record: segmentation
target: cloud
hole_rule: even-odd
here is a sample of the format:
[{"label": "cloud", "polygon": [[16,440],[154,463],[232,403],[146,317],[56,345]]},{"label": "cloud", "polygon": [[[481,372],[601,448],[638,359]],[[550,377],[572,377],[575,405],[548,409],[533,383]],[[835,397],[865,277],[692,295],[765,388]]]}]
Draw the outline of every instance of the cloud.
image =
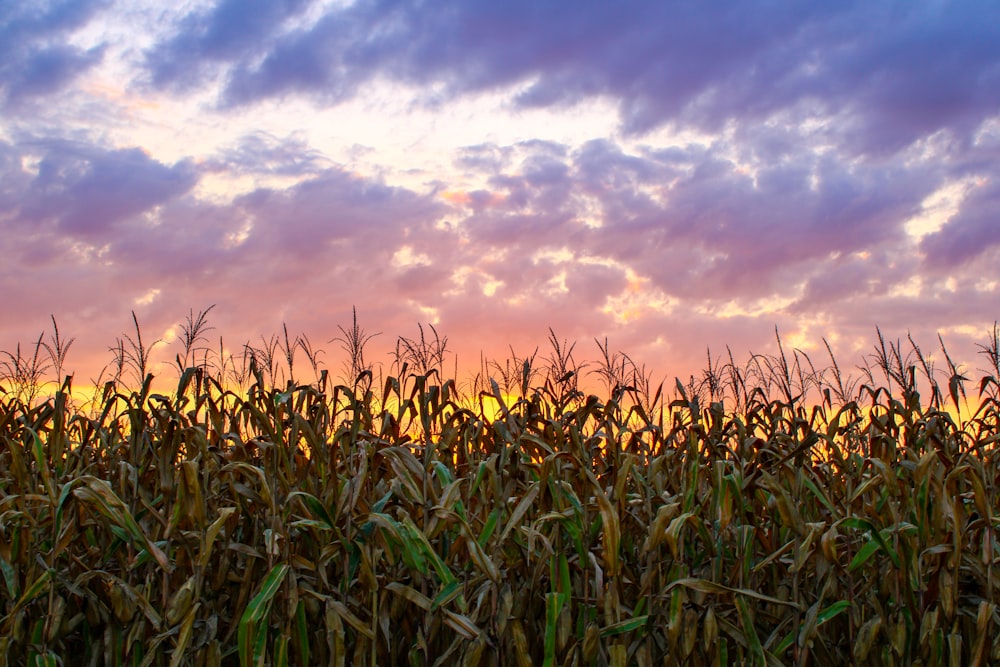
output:
[{"label": "cloud", "polygon": [[960,3],[921,3],[901,13],[886,6],[874,10],[871,22],[864,27],[862,39],[852,48],[841,50],[831,61],[828,78],[840,91],[839,97],[853,99],[854,116],[843,137],[857,146],[891,151],[908,145],[917,138],[947,129],[963,136],[973,131],[983,119],[995,114],[1000,101],[1000,50],[998,26],[1000,11],[996,5],[984,2]]},{"label": "cloud", "polygon": [[973,187],[969,195],[964,199],[958,212],[953,216],[937,231],[927,235],[921,240],[920,249],[924,255],[926,266],[935,271],[954,271],[981,257],[994,251],[1000,246],[1000,184],[995,173],[992,179]]},{"label": "cloud", "polygon": [[108,239],[120,224],[187,192],[197,183],[198,175],[192,164],[186,160],[168,166],[152,158],[139,148],[110,150],[84,143],[54,140],[38,140],[21,145],[25,154],[34,154],[38,164],[30,178],[22,170],[18,177],[26,185],[17,203],[16,221],[23,228],[31,231],[53,224],[58,233],[99,243]]},{"label": "cloud", "polygon": [[580,231],[585,251],[626,264],[669,294],[682,298],[755,298],[795,290],[809,275],[825,268],[826,259],[874,249],[886,244],[907,245],[903,224],[919,207],[926,192],[940,182],[941,174],[926,165],[850,165],[800,147],[773,161],[773,150],[735,160],[728,145],[630,153],[608,141],[587,143],[574,155],[572,192],[582,192],[601,225]]},{"label": "cloud", "polygon": [[85,49],[66,43],[68,37],[91,21],[108,3],[104,0],[66,0],[61,2],[8,3],[0,9],[0,104],[9,110],[14,109],[31,100],[60,91],[82,74],[100,62],[105,54],[101,46]]},{"label": "cloud", "polygon": [[908,255],[896,256],[890,248],[873,246],[873,250],[848,254],[834,253],[829,257],[818,260],[802,281],[802,294],[788,309],[791,313],[803,314],[832,311],[845,302],[884,297],[895,288],[902,288],[920,271],[917,259]]},{"label": "cloud", "polygon": [[310,147],[303,133],[294,133],[282,139],[261,131],[256,131],[243,136],[233,146],[223,149],[218,156],[213,156],[207,168],[237,174],[243,173],[298,177],[302,177],[319,173],[329,166],[329,160],[324,157],[321,152]]},{"label": "cloud", "polygon": [[[401,332],[427,317],[419,307],[436,301],[452,284],[446,263],[431,267],[394,265],[393,256],[404,246],[413,244],[417,255],[432,251],[438,260],[459,239],[434,227],[448,208],[428,196],[329,168],[288,187],[261,188],[227,203],[201,200],[190,190],[198,174],[187,161],[165,166],[136,150],[107,151],[88,145],[49,142],[23,147],[0,143],[0,171],[17,184],[18,193],[0,189],[0,201],[28,202],[19,209],[0,209],[0,219],[9,233],[0,237],[0,248],[9,261],[0,268],[0,289],[11,292],[11,306],[45,303],[67,331],[101,329],[99,341],[81,337],[80,349],[105,350],[115,332],[107,329],[109,319],[128,325],[130,308],[135,308],[151,340],[174,325],[189,309],[219,303],[214,319],[230,347],[279,330],[282,322],[318,336],[318,346],[337,332],[332,322],[345,322],[353,303],[364,314],[374,313],[380,327]],[[13,323],[0,328],[4,336],[32,334]],[[87,360],[86,369],[100,369],[99,359],[110,356],[96,352]]]},{"label": "cloud", "polygon": [[481,144],[473,146],[467,146],[459,149],[456,153],[454,160],[455,166],[464,171],[490,175],[501,172],[508,166],[511,152],[510,147],[501,147],[494,144]]},{"label": "cloud", "polygon": [[30,54],[9,68],[17,72],[0,72],[5,80],[5,101],[10,105],[15,105],[23,100],[56,92],[100,61],[103,55],[103,50],[98,48],[86,50],[70,47],[51,46]]},{"label": "cloud", "polygon": [[310,0],[223,0],[207,10],[196,10],[184,17],[176,27],[176,31],[169,39],[156,45],[145,53],[145,64],[153,86],[179,91],[191,90],[202,84],[212,72],[214,64],[253,58],[265,49],[274,32],[280,29],[284,22],[297,16],[308,6]]},{"label": "cloud", "polygon": [[[8,113],[0,138],[0,247],[9,261],[0,270],[0,287],[26,309],[49,298],[56,314],[90,304],[77,323],[140,306],[152,326],[165,330],[191,307],[220,303],[215,313],[243,338],[289,326],[328,334],[356,303],[373,330],[414,335],[416,323],[433,321],[474,362],[478,349],[531,351],[548,329],[587,344],[597,336],[655,365],[702,363],[705,345],[771,349],[775,324],[796,341],[836,332],[846,347],[881,323],[889,331],[973,328],[995,317],[1000,243],[997,228],[1000,85],[1000,9],[987,2],[786,4],[628,2],[616,5],[588,0],[569,6],[520,0],[502,3],[383,0],[357,3],[208,1],[184,5],[180,19],[124,36],[122,25],[95,26],[103,2],[0,5],[0,104]],[[331,112],[331,125],[310,129],[315,116],[279,118],[303,98],[320,109],[358,98],[376,127],[378,99],[406,109],[444,111],[429,124],[387,139],[336,136],[331,127],[358,128]],[[96,92],[105,76],[135,69],[127,110]],[[939,229],[917,239],[906,221],[947,208],[947,218]],[[502,128],[481,124],[450,129],[469,115],[466,100],[497,115]],[[954,183],[976,185],[951,207],[927,203]],[[535,122],[570,114],[575,137]],[[67,93],[57,122],[41,110],[54,93]],[[593,110],[609,108],[616,123],[587,126]],[[197,161],[176,156],[194,135],[201,146]],[[484,128],[468,147],[446,154],[472,128]],[[352,140],[375,146],[364,156],[347,148]],[[407,164],[377,164],[402,150]],[[230,182],[242,189],[228,196],[217,187]],[[430,164],[451,164],[451,172],[429,172]],[[91,46],[98,31],[109,43]]]},{"label": "cloud", "polygon": [[[927,192],[938,188],[951,167],[889,162],[840,162],[782,138],[782,133],[765,127],[759,148],[734,157],[728,144],[694,145],[667,150],[626,148],[608,139],[575,146],[536,142],[508,146],[480,145],[461,154],[472,159],[501,157],[501,171],[488,179],[489,190],[467,193],[423,194],[330,167],[290,186],[262,188],[237,198],[231,207],[181,209],[182,199],[163,207],[162,224],[136,248],[118,244],[111,253],[119,262],[160,251],[163,278],[183,293],[196,294],[195,286],[210,281],[219,294],[252,294],[259,303],[287,304],[280,314],[321,325],[323,320],[299,302],[370,303],[376,329],[404,333],[417,322],[435,321],[468,362],[475,346],[495,350],[539,344],[550,324],[572,339],[608,335],[631,353],[673,363],[703,356],[705,344],[719,352],[729,342],[770,351],[775,323],[788,335],[810,334],[815,341],[832,330],[869,336],[877,323],[889,331],[926,331],[912,322],[923,315],[969,322],[976,312],[934,292],[949,289],[970,303],[984,304],[992,293],[971,274],[951,287],[925,279],[904,222],[918,210]],[[248,229],[240,242],[231,241],[244,224]],[[266,332],[265,314],[253,315]]]},{"label": "cloud", "polygon": [[312,24],[288,26],[286,20],[303,12],[303,2],[268,3],[268,12],[237,11],[229,0],[185,19],[178,34],[151,50],[147,61],[155,83],[171,86],[199,81],[198,72],[211,65],[224,75],[223,103],[240,105],[297,94],[333,105],[362,94],[374,81],[391,80],[414,86],[421,102],[432,106],[452,97],[492,90],[518,90],[514,103],[520,107],[561,106],[601,97],[616,101],[623,129],[633,134],[668,125],[717,131],[732,123],[747,127],[780,115],[793,124],[819,123],[825,136],[857,154],[890,154],[942,129],[968,135],[1000,105],[1000,10],[991,2],[920,3],[897,7],[859,3],[812,5],[717,3],[709,9],[696,5],[635,0],[623,6],[587,1],[569,7],[518,0],[503,3],[379,2],[334,6]]},{"label": "cloud", "polygon": [[233,204],[253,222],[253,229],[245,243],[265,256],[288,254],[303,260],[317,256],[324,257],[335,250],[353,263],[366,255],[380,257],[393,254],[412,235],[431,232],[433,223],[446,208],[426,197],[402,188],[389,186],[376,180],[360,178],[334,167],[284,190],[263,188],[238,198]]},{"label": "cloud", "polygon": [[[733,159],[729,145],[629,151],[609,140],[590,141],[577,148],[539,144],[502,147],[481,145],[468,153],[490,156],[504,155],[502,171],[489,179],[491,190],[446,196],[465,210],[455,230],[468,244],[455,256],[428,246],[424,251],[433,260],[477,267],[484,279],[499,282],[494,299],[551,299],[554,285],[563,282],[577,301],[596,311],[624,289],[622,272],[627,268],[665,298],[700,303],[713,310],[723,310],[730,302],[763,303],[799,303],[795,308],[819,310],[833,307],[839,300],[884,294],[910,280],[919,265],[900,259],[914,250],[903,223],[921,208],[922,198],[940,184],[943,172],[927,165],[844,163],[791,142],[782,143],[769,131],[770,147]],[[607,278],[576,282],[573,278],[591,271],[583,262],[596,262],[611,272]],[[602,292],[593,288],[604,281],[615,287]]]}]

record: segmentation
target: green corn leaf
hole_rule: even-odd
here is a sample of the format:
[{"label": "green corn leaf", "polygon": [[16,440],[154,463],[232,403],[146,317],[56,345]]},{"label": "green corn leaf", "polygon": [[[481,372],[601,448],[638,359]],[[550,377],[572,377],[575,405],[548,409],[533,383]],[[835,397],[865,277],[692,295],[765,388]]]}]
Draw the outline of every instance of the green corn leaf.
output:
[{"label": "green corn leaf", "polygon": [[19,579],[16,570],[7,560],[0,556],[0,574],[2,574],[9,597],[13,599],[18,597],[19,587]]},{"label": "green corn leaf", "polygon": [[601,629],[599,633],[601,637],[608,637],[632,631],[645,627],[648,623],[649,619],[649,615],[641,615],[609,625]]},{"label": "green corn leaf", "polygon": [[145,550],[152,556],[163,570],[167,572],[172,572],[174,568],[164,552],[155,545],[141,529],[123,501],[117,496],[106,481],[89,475],[80,478],[81,486],[73,491],[74,495],[82,501],[93,506],[104,516],[128,533],[131,538],[145,546]]},{"label": "green corn leaf", "polygon": [[558,618],[562,608],[563,597],[557,593],[546,593],[546,618],[544,636],[544,656],[543,667],[552,667],[555,663],[556,637],[558,626]]},{"label": "green corn leaf", "polygon": [[336,524],[326,508],[320,500],[311,494],[304,491],[294,491],[287,496],[286,502],[290,502],[294,498],[299,498],[310,512],[315,517],[322,521],[329,529],[336,530]]},{"label": "green corn leaf", "polygon": [[477,540],[478,543],[481,548],[485,548],[488,541],[495,531],[499,517],[499,509],[495,509],[490,512]]},{"label": "green corn leaf", "polygon": [[[850,601],[842,600],[829,605],[819,612],[815,620],[815,627],[819,627],[838,615],[849,609],[851,605]],[[804,627],[804,622],[795,630],[787,634],[774,650],[775,654],[781,656],[795,641],[797,635],[801,632]]]},{"label": "green corn leaf", "polygon": [[300,599],[296,607],[295,616],[295,627],[298,653],[299,665],[307,665],[311,664],[310,659],[309,629],[305,611],[305,605],[304,601]]},{"label": "green corn leaf", "polygon": [[443,586],[440,591],[433,600],[431,606],[431,612],[446,605],[458,596],[462,594],[463,590],[463,586],[462,582],[455,580]]},{"label": "green corn leaf", "polygon": [[8,619],[13,619],[18,611],[28,604],[47,590],[49,582],[52,578],[53,574],[52,570],[46,568],[24,592],[11,611],[8,615]]},{"label": "green corn leaf", "polygon": [[238,628],[238,645],[241,667],[259,667],[265,664],[267,631],[267,621],[274,596],[278,592],[289,569],[288,564],[278,564],[273,567],[263,582],[259,591],[250,602],[242,615]]},{"label": "green corn leaf", "polygon": [[766,665],[766,659],[761,642],[754,626],[751,612],[744,597],[737,597],[735,601],[737,611],[743,630],[743,634],[746,640],[755,664],[759,667]]},{"label": "green corn leaf", "polygon": [[[889,532],[890,528],[880,532],[870,521],[856,517],[847,517],[841,520],[841,524],[856,529],[868,531],[871,536],[871,540],[863,547],[852,561],[850,569],[858,567],[871,557],[872,553],[868,553],[867,550],[871,549],[870,544],[875,543],[875,549],[880,549],[887,554],[895,567],[900,568],[900,563],[899,556],[895,549],[887,543],[882,532]],[[859,560],[863,553],[865,554],[863,559]]]}]

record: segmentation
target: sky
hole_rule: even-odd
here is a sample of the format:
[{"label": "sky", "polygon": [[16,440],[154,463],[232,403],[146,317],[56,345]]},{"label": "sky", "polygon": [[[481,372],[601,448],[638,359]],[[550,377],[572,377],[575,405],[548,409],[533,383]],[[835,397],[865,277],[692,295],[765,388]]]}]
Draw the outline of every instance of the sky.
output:
[{"label": "sky", "polygon": [[1000,4],[991,1],[813,2],[558,1],[328,0],[12,0],[0,6],[0,350],[30,347],[55,316],[62,336],[75,338],[67,363],[79,382],[97,377],[135,313],[159,363],[173,358],[184,317],[213,305],[209,337],[234,351],[287,329],[325,350],[324,365],[339,365],[336,337],[356,307],[360,325],[375,334],[369,358],[387,364],[397,336],[415,337],[431,323],[447,340],[460,368],[476,370],[483,359],[548,353],[547,336],[573,343],[577,360],[598,359],[601,340],[665,378],[699,373],[712,353],[774,353],[776,327],[786,348],[799,348],[825,364],[825,338],[845,368],[862,362],[876,344],[876,326],[891,340],[913,338],[931,354],[940,335],[972,374],[986,362],[977,351],[1000,314]]}]

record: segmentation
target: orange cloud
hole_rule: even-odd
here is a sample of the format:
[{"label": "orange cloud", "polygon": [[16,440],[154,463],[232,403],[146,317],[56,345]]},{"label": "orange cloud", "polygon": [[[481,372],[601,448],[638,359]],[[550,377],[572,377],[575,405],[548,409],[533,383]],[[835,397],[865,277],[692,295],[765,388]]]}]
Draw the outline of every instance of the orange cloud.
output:
[{"label": "orange cloud", "polygon": [[486,208],[492,208],[501,204],[505,201],[506,197],[502,194],[498,193],[492,193],[482,190],[473,191],[457,190],[446,190],[440,195],[446,202],[461,206],[472,207],[481,209]]}]

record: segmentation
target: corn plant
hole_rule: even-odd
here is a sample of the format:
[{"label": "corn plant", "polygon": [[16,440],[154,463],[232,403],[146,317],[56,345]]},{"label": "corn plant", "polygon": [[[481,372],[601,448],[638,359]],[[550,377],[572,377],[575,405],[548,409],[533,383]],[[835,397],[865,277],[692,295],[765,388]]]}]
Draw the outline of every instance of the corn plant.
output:
[{"label": "corn plant", "polygon": [[[676,382],[670,393],[659,384],[648,401],[635,379],[649,375],[623,355],[600,346],[610,390],[605,396],[574,391],[551,374],[513,395],[492,380],[470,397],[436,365],[406,358],[382,380],[275,384],[275,372],[250,354],[244,385],[233,384],[220,350],[217,363],[184,369],[174,391],[163,393],[146,375],[133,386],[110,382],[86,414],[74,409],[68,381],[46,400],[30,401],[8,387],[0,396],[0,664],[269,665],[853,665],[985,665],[1000,662],[998,554],[1000,405],[994,380],[981,382],[977,406],[950,412],[946,401],[919,398],[939,372],[881,339],[864,385],[795,354],[760,355],[742,365],[712,363],[695,383]],[[356,322],[345,339],[366,342]],[[947,359],[945,376],[965,375]],[[623,360],[636,375],[615,376]],[[274,343],[287,354],[291,338]]]}]

